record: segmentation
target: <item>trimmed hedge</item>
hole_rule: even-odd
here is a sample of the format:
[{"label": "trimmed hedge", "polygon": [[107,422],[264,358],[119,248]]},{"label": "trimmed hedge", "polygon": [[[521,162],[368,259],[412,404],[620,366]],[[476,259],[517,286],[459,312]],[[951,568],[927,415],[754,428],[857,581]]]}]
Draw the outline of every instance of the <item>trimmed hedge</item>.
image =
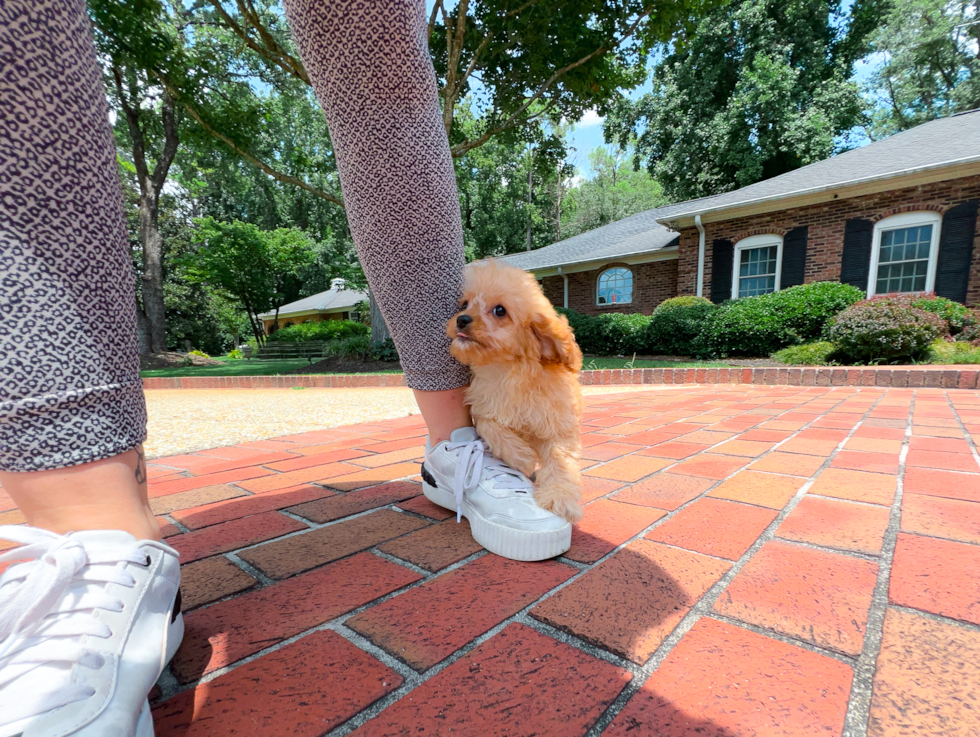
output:
[{"label": "trimmed hedge", "polygon": [[722,358],[730,356],[767,356],[789,346],[803,344],[820,338],[830,320],[836,315],[861,299],[864,295],[859,288],[837,282],[818,282],[796,286],[769,294],[727,301],[713,312],[692,346],[692,355],[699,358]]},{"label": "trimmed hedge", "polygon": [[948,324],[935,313],[912,306],[916,299],[910,296],[896,295],[877,297],[862,301],[845,310],[832,321],[827,335],[837,346],[841,354],[856,362],[875,363],[919,360],[926,357],[930,344],[948,332]]},{"label": "trimmed hedge", "polygon": [[650,353],[661,353],[669,355],[688,355],[692,348],[693,343],[702,330],[706,322],[718,308],[707,298],[691,296],[682,296],[665,300],[654,311],[646,328],[643,342]]},{"label": "trimmed hedge", "polygon": [[584,315],[569,309],[557,308],[557,312],[566,316],[583,353],[614,356],[619,355],[625,356],[650,353],[644,341],[646,330],[651,318],[641,314],[607,313],[596,316]]},{"label": "trimmed hedge", "polygon": [[838,348],[834,343],[826,341],[819,341],[811,343],[787,347],[773,354],[772,359],[788,365],[807,365],[818,366],[833,363],[831,358]]},{"label": "trimmed hedge", "polygon": [[370,335],[370,327],[362,323],[343,320],[328,320],[326,321],[305,323],[281,328],[266,338],[267,342],[296,342],[342,340],[348,338]]}]

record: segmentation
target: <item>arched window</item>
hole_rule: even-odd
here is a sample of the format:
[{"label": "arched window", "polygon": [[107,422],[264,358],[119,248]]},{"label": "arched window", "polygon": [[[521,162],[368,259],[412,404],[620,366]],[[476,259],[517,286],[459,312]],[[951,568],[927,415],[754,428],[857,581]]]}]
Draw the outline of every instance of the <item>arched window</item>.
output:
[{"label": "arched window", "polygon": [[732,299],[765,294],[777,291],[780,287],[780,279],[782,248],[782,237],[774,234],[763,234],[742,239],[735,244],[732,287]]},{"label": "arched window", "polygon": [[629,269],[622,267],[615,267],[602,272],[598,278],[597,291],[597,305],[607,305],[628,303],[632,302],[633,282],[633,275]]},{"label": "arched window", "polygon": [[932,210],[899,214],[882,220],[875,224],[873,236],[872,254],[867,296],[900,292],[928,292],[934,289],[941,216]]}]

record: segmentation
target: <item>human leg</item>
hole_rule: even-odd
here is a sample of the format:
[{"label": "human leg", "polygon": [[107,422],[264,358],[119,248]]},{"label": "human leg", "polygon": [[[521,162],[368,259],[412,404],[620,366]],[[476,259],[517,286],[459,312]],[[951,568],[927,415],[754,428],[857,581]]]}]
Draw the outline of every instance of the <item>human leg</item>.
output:
[{"label": "human leg", "polygon": [[0,556],[0,564],[19,560],[0,575],[0,733],[85,736],[152,735],[147,694],[182,636],[178,597],[179,567],[176,551],[163,544],[146,500],[145,469],[138,450],[145,437],[145,415],[136,344],[134,287],[117,166],[104,92],[84,0],[3,0],[0,5],[0,184],[0,479],[32,526],[0,527],[0,537],[22,545]]}]

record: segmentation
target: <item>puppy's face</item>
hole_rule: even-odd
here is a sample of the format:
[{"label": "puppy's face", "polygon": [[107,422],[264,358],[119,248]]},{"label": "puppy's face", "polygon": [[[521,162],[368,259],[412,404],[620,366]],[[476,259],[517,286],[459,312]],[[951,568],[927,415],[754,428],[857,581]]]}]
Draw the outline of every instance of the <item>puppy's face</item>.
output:
[{"label": "puppy's face", "polygon": [[526,360],[572,364],[577,359],[580,365],[581,355],[565,319],[558,317],[533,276],[516,267],[486,260],[469,265],[464,274],[464,288],[459,311],[447,324],[447,333],[452,340],[451,354],[463,364],[477,366]]}]

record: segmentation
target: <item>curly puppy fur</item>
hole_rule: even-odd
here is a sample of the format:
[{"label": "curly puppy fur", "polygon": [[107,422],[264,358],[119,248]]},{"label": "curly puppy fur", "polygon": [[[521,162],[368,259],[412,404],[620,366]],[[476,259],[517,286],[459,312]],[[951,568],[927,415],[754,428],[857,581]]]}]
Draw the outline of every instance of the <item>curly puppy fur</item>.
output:
[{"label": "curly puppy fur", "polygon": [[470,264],[464,274],[464,290],[459,313],[446,325],[453,357],[472,368],[472,381],[465,394],[477,431],[494,455],[528,476],[535,474],[535,499],[539,506],[576,523],[581,517],[581,481],[578,461],[581,450],[580,431],[582,400],[578,377],[583,357],[565,317],[557,314],[533,276],[516,267],[489,260]]}]

